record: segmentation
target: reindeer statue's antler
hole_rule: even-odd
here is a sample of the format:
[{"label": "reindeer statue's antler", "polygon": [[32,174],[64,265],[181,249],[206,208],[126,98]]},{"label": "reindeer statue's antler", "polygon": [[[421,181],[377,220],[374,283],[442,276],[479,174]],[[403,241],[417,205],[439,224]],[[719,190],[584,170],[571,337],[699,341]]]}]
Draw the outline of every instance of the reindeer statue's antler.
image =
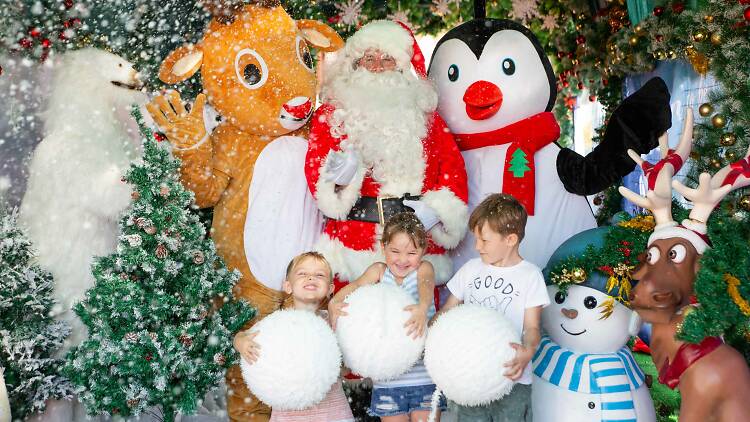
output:
[{"label": "reindeer statue's antler", "polygon": [[723,168],[712,176],[707,173],[702,173],[699,177],[699,183],[697,188],[688,188],[678,181],[672,181],[672,187],[687,199],[693,203],[693,208],[690,213],[689,219],[682,221],[684,226],[695,229],[704,229],[711,213],[724,197],[734,190],[750,185],[750,147],[744,157],[738,161]]},{"label": "reindeer statue's antler", "polygon": [[658,141],[662,159],[654,165],[643,160],[637,152],[628,149],[629,156],[642,168],[647,179],[647,192],[645,197],[637,194],[624,187],[619,188],[620,193],[626,198],[638,206],[649,210],[653,213],[656,224],[656,230],[676,226],[671,213],[672,197],[671,179],[680,169],[689,156],[692,146],[693,124],[693,116],[692,109],[688,107],[681,137],[676,150],[669,150],[667,144],[667,134],[662,135]]}]

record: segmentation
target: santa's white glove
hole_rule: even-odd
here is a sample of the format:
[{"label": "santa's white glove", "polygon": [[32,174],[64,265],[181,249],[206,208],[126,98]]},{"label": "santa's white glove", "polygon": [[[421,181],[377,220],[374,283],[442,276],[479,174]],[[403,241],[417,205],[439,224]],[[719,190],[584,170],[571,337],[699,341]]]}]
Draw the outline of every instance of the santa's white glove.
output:
[{"label": "santa's white glove", "polygon": [[325,174],[326,172],[325,180],[342,186],[347,185],[351,182],[358,169],[359,165],[358,157],[355,151],[335,151],[331,150],[326,159]]},{"label": "santa's white glove", "polygon": [[434,209],[422,201],[420,200],[404,200],[403,203],[406,206],[413,209],[417,217],[424,226],[425,230],[429,230],[441,221]]}]

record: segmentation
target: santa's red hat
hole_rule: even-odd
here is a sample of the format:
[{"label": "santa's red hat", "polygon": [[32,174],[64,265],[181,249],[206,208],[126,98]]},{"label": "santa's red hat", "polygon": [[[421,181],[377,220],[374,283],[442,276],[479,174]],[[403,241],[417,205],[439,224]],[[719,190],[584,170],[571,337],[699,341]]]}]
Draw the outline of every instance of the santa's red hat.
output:
[{"label": "santa's red hat", "polygon": [[345,53],[354,60],[362,57],[367,49],[375,48],[391,56],[396,60],[398,68],[404,70],[413,67],[417,75],[424,78],[426,74],[425,59],[412,32],[405,24],[396,21],[382,20],[375,20],[365,25],[346,40]]}]

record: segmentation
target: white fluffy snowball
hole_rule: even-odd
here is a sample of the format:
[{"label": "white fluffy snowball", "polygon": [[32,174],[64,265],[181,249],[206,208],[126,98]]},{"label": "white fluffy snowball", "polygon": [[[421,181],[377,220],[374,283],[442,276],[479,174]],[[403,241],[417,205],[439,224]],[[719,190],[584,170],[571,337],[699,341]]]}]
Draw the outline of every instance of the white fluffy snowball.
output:
[{"label": "white fluffy snowball", "polygon": [[396,286],[379,283],[361,287],[347,297],[345,301],[349,304],[344,310],[348,315],[340,317],[337,322],[336,333],[343,355],[345,365],[357,374],[378,381],[393,379],[409,370],[422,355],[425,340],[424,336],[414,339],[406,334],[405,323],[412,314],[403,310],[406,306],[416,304],[412,297],[402,289]]},{"label": "white fluffy snowball", "polygon": [[515,351],[510,347],[509,342],[521,343],[519,335],[507,318],[499,312],[481,306],[464,304],[459,306],[440,316],[430,329],[426,340],[424,362],[427,369],[434,382],[447,398],[461,405],[468,406],[482,405],[505,396],[512,388],[515,383],[502,374],[507,370],[503,365],[515,356]]},{"label": "white fluffy snowball", "polygon": [[299,310],[280,310],[271,314],[253,326],[250,331],[260,331],[255,340],[260,346],[259,358],[253,365],[242,359],[240,364],[244,379],[250,390],[262,401],[273,408],[281,410],[302,410],[318,404],[326,395],[337,380],[340,373],[341,355],[335,336],[326,321],[309,311]]}]

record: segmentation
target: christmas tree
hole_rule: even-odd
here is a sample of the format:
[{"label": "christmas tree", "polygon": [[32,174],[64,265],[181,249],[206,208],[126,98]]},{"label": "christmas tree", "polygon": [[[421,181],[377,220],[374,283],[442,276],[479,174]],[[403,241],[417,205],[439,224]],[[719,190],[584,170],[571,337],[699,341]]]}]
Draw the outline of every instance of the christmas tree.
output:
[{"label": "christmas tree", "polygon": [[89,329],[90,337],[70,353],[65,368],[89,414],[138,415],[153,406],[160,406],[165,422],[173,422],[176,413],[189,414],[194,413],[202,397],[219,383],[227,369],[238,358],[232,347],[232,337],[255,313],[247,303],[232,300],[232,289],[240,274],[226,269],[204,227],[190,210],[195,197],[179,183],[179,160],[173,158],[166,142],[159,144],[153,133],[143,125],[142,117],[136,110],[135,115],[145,139],[143,162],[132,165],[124,179],[134,187],[133,202],[121,218],[119,242],[115,254],[97,259],[92,267],[96,283],[74,310]]},{"label": "christmas tree", "polygon": [[531,169],[528,166],[528,161],[526,157],[526,153],[522,149],[518,148],[512,153],[509,169],[510,172],[512,172],[514,177],[519,178],[524,177],[522,176]]},{"label": "christmas tree", "polygon": [[0,368],[4,368],[4,374],[13,420],[21,420],[31,413],[43,410],[48,399],[69,398],[72,392],[72,386],[67,379],[58,374],[62,361],[52,357],[62,344],[70,329],[64,322],[54,321],[50,316],[54,304],[52,298],[53,280],[51,274],[32,264],[33,254],[30,242],[16,223],[16,214],[0,210]]}]

